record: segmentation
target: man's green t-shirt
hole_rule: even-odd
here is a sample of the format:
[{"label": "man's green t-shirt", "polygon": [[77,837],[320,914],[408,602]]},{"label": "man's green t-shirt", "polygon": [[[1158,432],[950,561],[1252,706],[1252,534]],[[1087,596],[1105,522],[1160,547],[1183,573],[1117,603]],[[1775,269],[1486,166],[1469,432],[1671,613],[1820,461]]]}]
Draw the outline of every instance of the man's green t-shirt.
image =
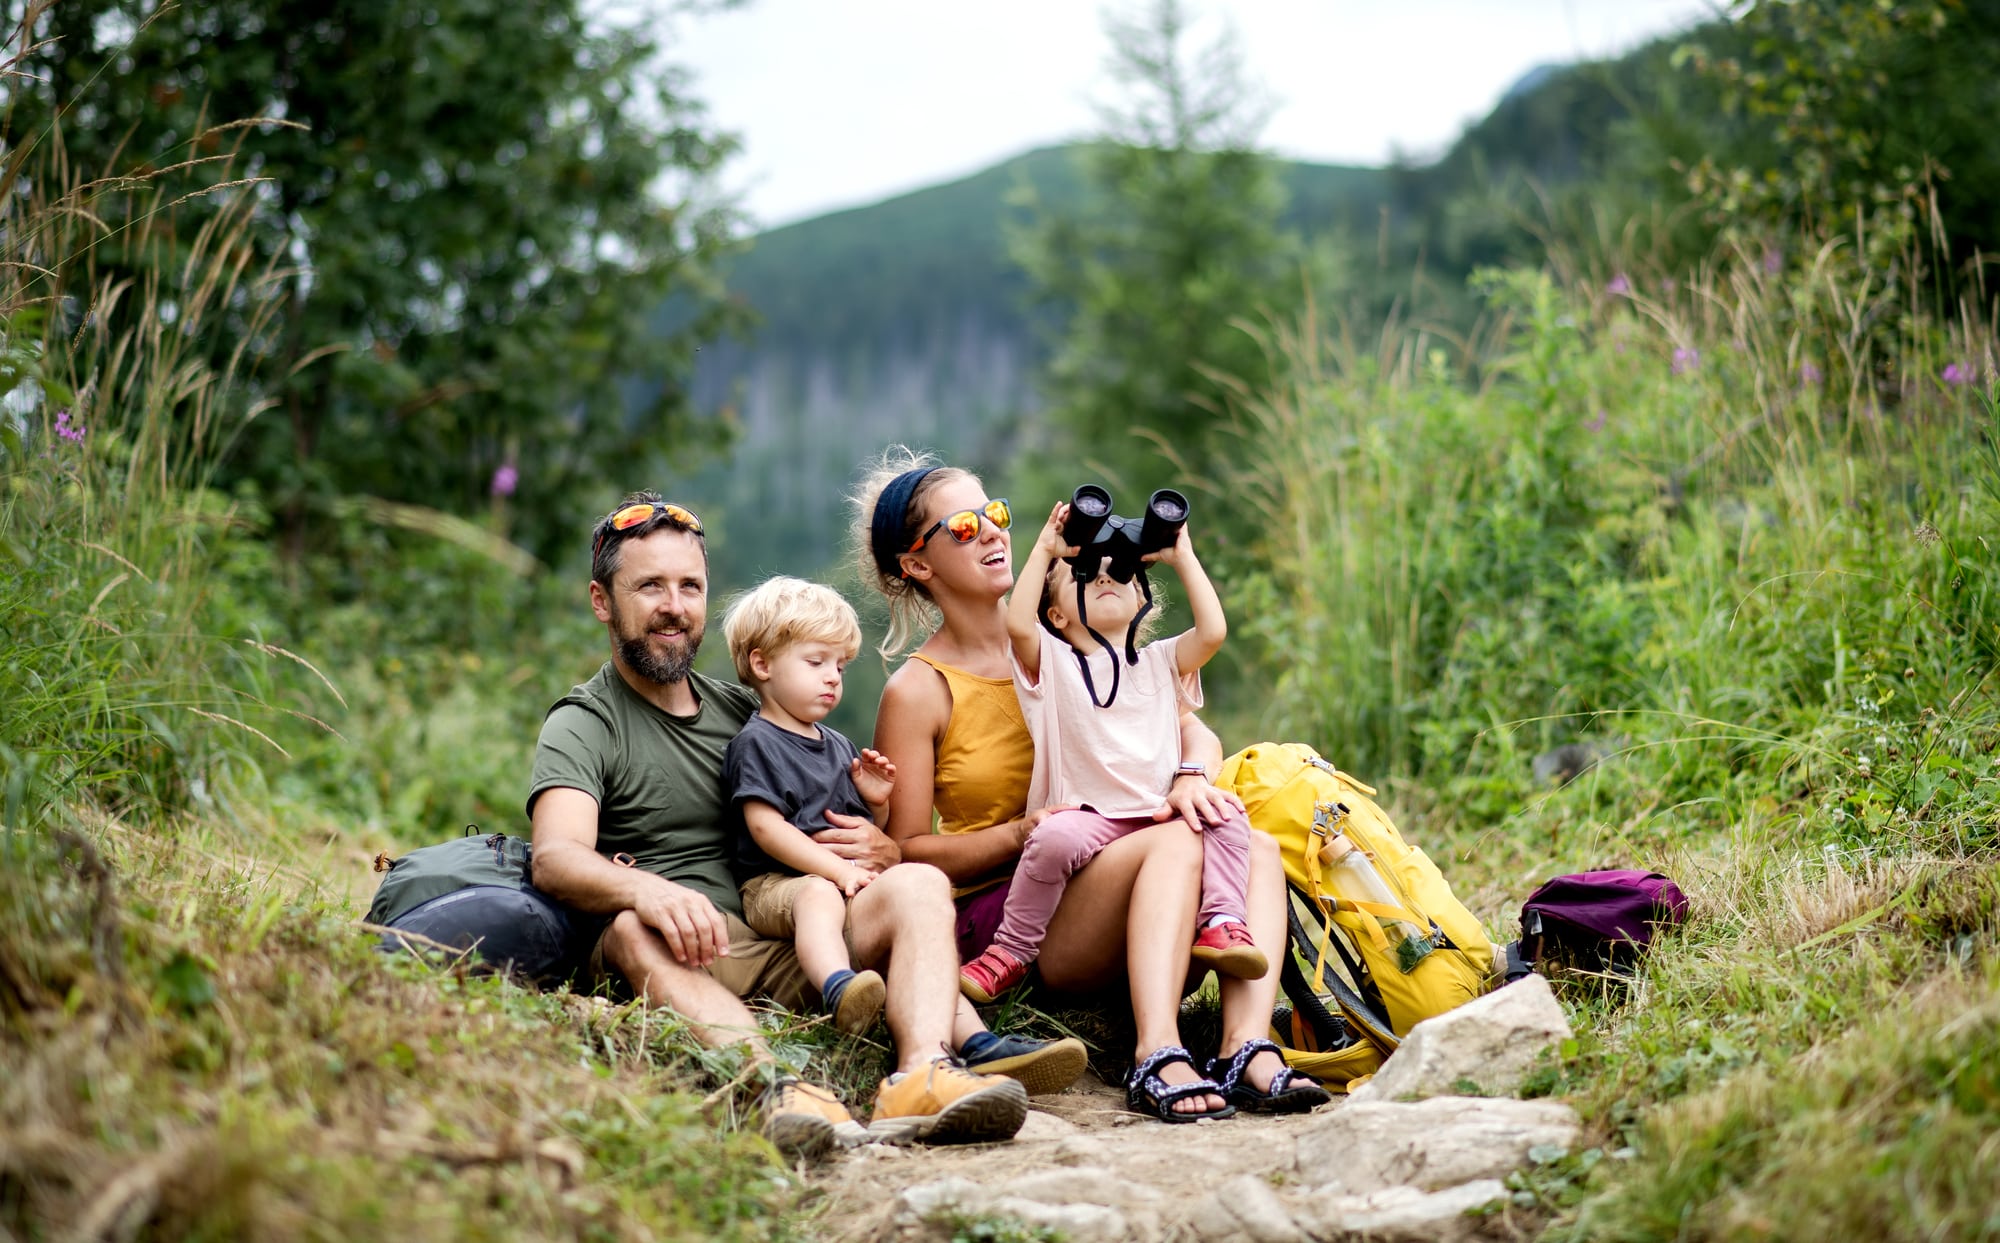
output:
[{"label": "man's green t-shirt", "polygon": [[599,810],[597,849],[602,854],[630,853],[637,866],[704,893],[723,911],[741,915],[740,898],[730,869],[733,829],[721,777],[726,747],[760,704],[749,689],[690,672],[689,679],[700,706],[692,717],[671,716],[635,693],[608,661],[594,677],[557,701],[547,715],[537,744],[527,805],[530,817],[539,794],[553,787],[575,788],[596,798]]}]

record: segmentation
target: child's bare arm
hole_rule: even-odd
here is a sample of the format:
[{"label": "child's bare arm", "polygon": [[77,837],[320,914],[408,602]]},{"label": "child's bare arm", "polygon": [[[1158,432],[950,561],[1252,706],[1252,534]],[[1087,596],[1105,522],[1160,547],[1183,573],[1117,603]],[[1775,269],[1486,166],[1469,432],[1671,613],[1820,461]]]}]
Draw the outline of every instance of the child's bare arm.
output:
[{"label": "child's bare arm", "polygon": [[1009,636],[1017,662],[1030,679],[1039,681],[1040,626],[1039,609],[1043,583],[1055,558],[1072,554],[1076,550],[1062,541],[1061,527],[1069,509],[1067,503],[1057,503],[1019,573],[1009,599],[1006,616]]},{"label": "child's bare arm", "polygon": [[878,827],[885,827],[888,821],[890,800],[894,790],[896,771],[895,765],[879,752],[871,748],[863,748],[850,765],[849,775],[858,794],[870,810],[872,818]]},{"label": "child's bare arm", "polygon": [[1227,637],[1227,623],[1218,594],[1193,551],[1187,527],[1183,525],[1172,548],[1156,554],[1154,559],[1171,564],[1180,578],[1194,622],[1192,628],[1177,637],[1176,663],[1183,673],[1199,670],[1218,652]]},{"label": "child's bare arm", "polygon": [[873,879],[873,874],[842,859],[831,850],[816,843],[771,804],[752,799],[744,801],[742,808],[747,828],[753,840],[774,861],[805,874],[819,876],[831,881],[850,897]]}]

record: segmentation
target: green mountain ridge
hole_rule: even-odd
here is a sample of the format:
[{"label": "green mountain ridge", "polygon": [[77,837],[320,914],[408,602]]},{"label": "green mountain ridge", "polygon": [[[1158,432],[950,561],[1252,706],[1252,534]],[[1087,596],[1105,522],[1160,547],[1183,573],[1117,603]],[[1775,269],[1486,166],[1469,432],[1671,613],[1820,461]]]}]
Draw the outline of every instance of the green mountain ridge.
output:
[{"label": "green mountain ridge", "polygon": [[[1009,256],[1008,226],[1082,206],[1086,192],[1077,145],[1035,149],[970,176],[757,234],[725,271],[733,295],[754,310],[762,322],[743,338],[704,345],[691,386],[696,408],[717,411],[734,436],[728,455],[667,465],[663,485],[703,508],[733,549],[720,584],[726,588],[775,572],[822,575],[839,554],[843,498],[862,461],[894,442],[923,446],[998,478],[1041,404],[1036,381],[1056,319],[1052,309],[1031,307],[1028,281]],[[1362,320],[1409,314],[1416,293],[1419,312],[1462,321],[1475,310],[1462,278],[1476,266],[1518,258],[1536,242],[1505,194],[1532,181],[1537,188],[1567,184],[1616,164],[1628,145],[1633,115],[1671,96],[1668,39],[1609,62],[1534,69],[1432,165],[1374,168],[1279,161],[1287,198],[1282,222],[1325,255],[1341,287],[1314,291]]]}]

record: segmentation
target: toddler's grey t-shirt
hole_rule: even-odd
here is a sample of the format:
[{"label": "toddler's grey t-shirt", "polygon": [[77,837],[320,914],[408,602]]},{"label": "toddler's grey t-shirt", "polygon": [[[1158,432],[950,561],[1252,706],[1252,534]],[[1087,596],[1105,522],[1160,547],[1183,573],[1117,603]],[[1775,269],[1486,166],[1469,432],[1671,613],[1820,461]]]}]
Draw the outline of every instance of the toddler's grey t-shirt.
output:
[{"label": "toddler's grey t-shirt", "polygon": [[806,738],[753,714],[730,744],[725,754],[723,779],[734,821],[735,849],[732,866],[739,884],[761,874],[772,872],[796,874],[796,870],[777,863],[761,850],[750,835],[742,815],[743,802],[754,799],[774,806],[800,831],[812,836],[834,826],[825,818],[828,811],[869,819],[872,814],[853,783],[849,770],[858,753],[853,743],[837,731],[821,725],[819,739]]}]

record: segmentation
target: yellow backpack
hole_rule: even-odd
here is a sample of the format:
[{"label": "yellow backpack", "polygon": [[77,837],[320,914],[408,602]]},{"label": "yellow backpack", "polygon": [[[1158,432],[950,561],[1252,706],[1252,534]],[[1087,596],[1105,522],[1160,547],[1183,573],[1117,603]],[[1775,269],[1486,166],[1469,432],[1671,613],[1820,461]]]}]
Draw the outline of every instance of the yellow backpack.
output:
[{"label": "yellow backpack", "polygon": [[[1279,840],[1290,892],[1291,952],[1285,955],[1281,977],[1295,1010],[1291,1030],[1278,1032],[1290,1063],[1332,1085],[1370,1073],[1414,1025],[1482,994],[1492,979],[1493,947],[1478,920],[1457,900],[1440,872],[1423,851],[1408,844],[1372,798],[1376,791],[1337,769],[1303,743],[1259,743],[1228,758],[1216,783],[1243,799],[1251,825]],[[1386,896],[1360,893],[1336,865],[1328,844],[1342,835],[1370,861],[1389,891]],[[1426,932],[1418,960],[1389,933],[1399,920]],[[1340,1038],[1341,1028],[1363,1039],[1351,1043]]]}]

